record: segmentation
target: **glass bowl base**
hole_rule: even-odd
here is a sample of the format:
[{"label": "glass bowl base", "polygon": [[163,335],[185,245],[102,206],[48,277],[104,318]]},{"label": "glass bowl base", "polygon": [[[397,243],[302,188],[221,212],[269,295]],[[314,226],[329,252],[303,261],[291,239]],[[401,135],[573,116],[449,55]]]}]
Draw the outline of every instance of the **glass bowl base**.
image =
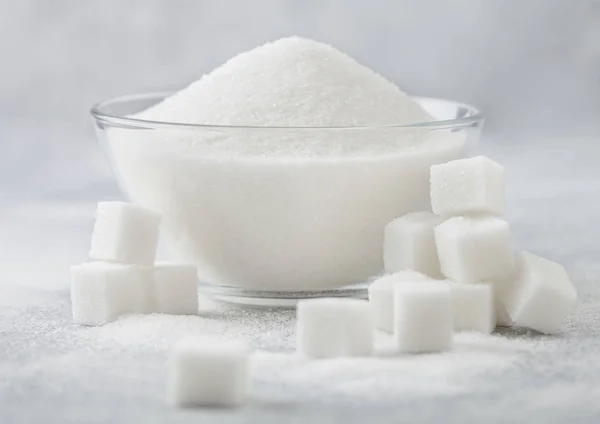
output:
[{"label": "glass bowl base", "polygon": [[216,301],[244,306],[254,307],[275,308],[295,308],[298,300],[333,297],[367,299],[369,282],[331,289],[299,291],[274,291],[250,289],[230,286],[221,286],[203,283],[199,283],[199,292],[210,297]]}]

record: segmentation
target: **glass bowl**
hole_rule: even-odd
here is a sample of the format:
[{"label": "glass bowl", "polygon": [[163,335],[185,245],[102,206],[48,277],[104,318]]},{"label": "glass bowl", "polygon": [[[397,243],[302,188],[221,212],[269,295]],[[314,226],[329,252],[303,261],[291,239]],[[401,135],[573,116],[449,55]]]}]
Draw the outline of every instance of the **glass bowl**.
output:
[{"label": "glass bowl", "polygon": [[97,104],[91,111],[100,141],[120,186],[131,201],[163,213],[162,231],[175,259],[197,264],[202,288],[215,297],[233,302],[268,305],[289,305],[302,298],[328,296],[366,296],[367,281],[383,272],[382,237],[385,224],[397,217],[410,212],[429,209],[429,170],[431,165],[463,157],[477,144],[483,122],[481,113],[469,105],[433,98],[415,98],[437,121],[394,126],[309,128],[199,125],[147,121],[129,117],[157,103],[171,92],[120,97]]}]

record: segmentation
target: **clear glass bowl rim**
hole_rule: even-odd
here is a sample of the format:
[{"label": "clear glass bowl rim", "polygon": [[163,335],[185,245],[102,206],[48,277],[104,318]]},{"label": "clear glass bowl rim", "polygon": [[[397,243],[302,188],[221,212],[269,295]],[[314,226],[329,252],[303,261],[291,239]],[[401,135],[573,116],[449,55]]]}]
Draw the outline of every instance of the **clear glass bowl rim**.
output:
[{"label": "clear glass bowl rim", "polygon": [[209,125],[147,120],[125,116],[120,116],[105,112],[105,109],[113,105],[145,100],[155,99],[159,101],[176,92],[172,91],[163,91],[119,96],[102,101],[94,105],[89,111],[96,121],[111,125],[150,129],[187,129],[210,130],[296,130],[306,131],[315,130],[321,131],[326,130],[358,130],[381,129],[393,129],[428,128],[432,129],[441,128],[453,128],[468,127],[483,122],[485,116],[476,108],[468,104],[445,99],[417,96],[410,96],[416,99],[438,101],[452,104],[462,108],[469,113],[459,118],[397,125],[361,126],[304,127],[282,126]]}]

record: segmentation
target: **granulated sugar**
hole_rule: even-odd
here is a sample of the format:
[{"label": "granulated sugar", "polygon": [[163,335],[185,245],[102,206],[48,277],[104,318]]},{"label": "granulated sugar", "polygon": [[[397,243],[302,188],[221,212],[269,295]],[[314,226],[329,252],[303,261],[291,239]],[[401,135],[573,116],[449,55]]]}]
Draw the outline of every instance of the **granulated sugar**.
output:
[{"label": "granulated sugar", "polygon": [[[169,148],[184,154],[199,154],[212,157],[304,158],[373,155],[413,150],[424,147],[434,148],[464,142],[464,134],[434,133],[422,128],[400,128],[396,126],[433,121],[433,117],[423,107],[388,80],[329,45],[297,37],[288,37],[269,43],[238,55],[182,90],[131,117],[145,120],[175,123],[228,126],[234,128],[175,128],[161,129],[151,132],[127,132],[128,144],[142,140],[147,146],[149,138],[157,144],[168,143]],[[332,130],[331,127],[365,127],[361,129]],[[112,137],[119,137],[121,132],[111,129]]]},{"label": "granulated sugar", "polygon": [[[132,315],[102,327],[91,328],[72,325],[68,290],[37,290],[33,297],[30,287],[0,284],[0,296],[14,305],[0,310],[0,333],[3,337],[0,352],[0,396],[9,410],[19,414],[19,418],[8,422],[27,422],[27,412],[16,406],[25,399],[36,399],[37,409],[83,405],[88,409],[100,401],[126,412],[135,407],[136,417],[180,413],[165,405],[166,360],[170,349],[180,338],[196,335],[221,339],[246,339],[252,347],[252,389],[247,410],[266,409],[277,412],[281,408],[306,411],[319,407],[348,409],[353,405],[381,415],[384,410],[403,411],[415,404],[426,403],[418,411],[432,408],[446,410],[461,402],[460,409],[474,412],[483,404],[488,414],[495,413],[504,418],[507,405],[523,407],[532,396],[541,402],[532,381],[548,382],[575,377],[589,381],[597,376],[597,303],[593,302],[581,307],[569,322],[562,338],[541,337],[511,329],[489,336],[465,333],[457,334],[454,347],[449,353],[425,355],[396,355],[392,337],[381,333],[376,336],[376,356],[364,358],[340,358],[328,360],[310,360],[295,355],[295,312],[290,310],[243,309],[202,300],[200,316]],[[86,412],[82,410],[79,419],[71,418],[73,422],[85,422]],[[521,393],[530,394],[524,401]],[[557,357],[562,365],[557,369]],[[405,412],[413,417],[417,412]]]},{"label": "granulated sugar", "polygon": [[325,397],[344,398],[376,402],[389,401],[400,397],[405,398],[455,394],[472,392],[478,384],[483,384],[496,373],[503,371],[516,365],[519,355],[533,347],[534,343],[523,341],[511,341],[498,336],[486,336],[475,333],[463,333],[456,336],[455,345],[451,352],[427,355],[398,355],[391,337],[380,333],[376,340],[375,356],[362,358],[341,358],[322,360],[311,360],[294,355],[259,351],[253,355],[256,381],[271,386],[283,386],[288,390],[297,391],[316,400]]},{"label": "granulated sugar", "polygon": [[230,307],[205,301],[200,316],[179,317],[160,315],[123,317],[118,321],[99,328],[81,329],[80,334],[93,350],[112,352],[135,352],[150,356],[165,357],[169,349],[181,338],[192,335],[231,340],[245,339],[255,350],[252,356],[253,382],[258,387],[281,388],[281,392],[268,394],[277,398],[302,395],[305,399],[317,399],[325,397],[352,398],[374,401],[390,400],[396,396],[409,397],[455,394],[472,391],[475,384],[482,384],[496,372],[515,366],[521,354],[534,348],[537,344],[530,340],[520,339],[512,340],[496,335],[489,336],[472,333],[457,333],[454,348],[448,353],[425,355],[398,355],[392,336],[377,332],[374,357],[361,358],[341,358],[325,360],[310,360],[295,354],[295,312],[291,310],[270,310]]},{"label": "granulated sugar", "polygon": [[[1,351],[5,361],[0,360],[0,372],[15,384],[34,378],[41,386],[52,381],[52,390],[68,394],[73,386],[136,398],[151,398],[162,405],[164,393],[165,363],[170,348],[181,338],[194,335],[229,340],[246,340],[252,348],[252,396],[260,401],[301,403],[307,401],[352,401],[389,402],[394,400],[471,393],[493,385],[497,374],[520,370],[524,361],[541,343],[529,338],[508,339],[498,335],[489,336],[465,333],[457,334],[453,350],[444,354],[421,355],[397,355],[392,336],[377,333],[375,356],[363,358],[341,358],[326,360],[309,360],[295,354],[295,311],[237,308],[202,300],[200,316],[130,315],[102,327],[80,327],[70,323],[68,293],[63,296],[43,295],[29,302],[29,307],[23,305],[16,307],[22,312],[6,319],[0,328],[18,333],[19,337],[8,335],[12,344]],[[15,367],[10,364],[27,359],[27,366]]]},{"label": "granulated sugar", "polygon": [[[239,55],[190,86],[134,117],[155,120],[207,124],[257,125],[261,128],[176,127],[137,123],[142,129],[108,127],[105,134],[115,169],[127,194],[135,203],[163,213],[163,231],[177,259],[198,265],[201,280],[218,285],[264,290],[322,290],[358,283],[382,271],[381,242],[384,224],[405,213],[429,208],[429,170],[431,165],[464,156],[468,129],[443,127],[432,131],[426,127],[397,128],[392,125],[433,119],[420,105],[390,82],[332,47],[292,36]],[[342,126],[346,125],[368,126],[368,128],[324,129],[313,126]],[[314,128],[288,128],[292,125]],[[263,128],[269,125],[286,128]]]},{"label": "granulated sugar", "polygon": [[430,115],[393,84],[345,54],[328,45],[297,37],[288,37],[238,55],[188,87],[157,105],[137,115],[140,119],[197,124],[296,127],[364,126],[397,125],[433,120]]},{"label": "granulated sugar", "polygon": [[209,335],[224,339],[232,339],[245,338],[256,349],[281,350],[292,349],[294,310],[269,310],[246,308],[228,307],[205,300],[201,304],[200,316],[178,316],[155,314],[141,316],[137,315],[124,316],[117,321],[101,327],[84,328],[82,332],[86,340],[98,348],[110,350],[121,346],[126,348],[164,352],[178,340],[186,336],[195,334]]},{"label": "granulated sugar", "polygon": [[[99,368],[113,362],[105,372],[105,383],[95,382],[101,386],[112,379],[122,382],[127,388],[137,382],[159,385],[164,375],[164,362],[170,349],[181,338],[194,335],[229,340],[246,340],[252,347],[252,376],[254,396],[262,399],[294,401],[345,399],[375,402],[384,402],[400,397],[404,399],[437,396],[450,396],[471,392],[481,385],[485,385],[498,373],[519,365],[519,358],[537,345],[534,341],[523,339],[512,340],[496,335],[489,336],[472,333],[457,333],[454,349],[448,353],[425,355],[398,355],[392,336],[377,333],[374,357],[310,360],[295,354],[295,312],[290,310],[243,309],[205,303],[201,316],[182,317],[159,315],[124,317],[103,327],[89,328],[76,327],[70,337],[81,349],[73,350],[64,356],[46,358],[29,372],[44,368],[44,372],[56,379],[76,379],[77,375],[58,375],[68,369],[97,373]],[[116,363],[121,371],[125,375],[117,375],[112,371]]]}]

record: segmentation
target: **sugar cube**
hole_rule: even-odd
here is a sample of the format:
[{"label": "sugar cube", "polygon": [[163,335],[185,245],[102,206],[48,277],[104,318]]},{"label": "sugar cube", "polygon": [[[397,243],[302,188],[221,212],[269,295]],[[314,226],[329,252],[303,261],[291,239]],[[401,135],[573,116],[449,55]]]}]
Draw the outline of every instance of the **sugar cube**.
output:
[{"label": "sugar cube", "polygon": [[453,216],[479,213],[501,215],[505,214],[505,193],[504,170],[502,166],[486,157],[476,157],[456,160],[441,164],[431,166],[430,190],[432,209],[435,214],[442,216]]},{"label": "sugar cube", "polygon": [[313,358],[328,358],[341,356],[343,348],[343,329],[337,315],[335,306],[338,299],[312,299],[302,300],[297,303],[297,352]]},{"label": "sugar cube", "polygon": [[195,266],[191,265],[167,263],[157,263],[153,268],[153,307],[155,312],[159,313],[177,315],[193,315],[198,313],[198,289],[197,270]]},{"label": "sugar cube", "polygon": [[204,406],[235,407],[240,405],[244,402],[249,385],[248,358],[248,349],[244,343],[235,341],[222,341],[192,337],[188,337],[178,342],[172,351],[167,363],[167,397],[169,402],[175,405],[183,407]]},{"label": "sugar cube", "polygon": [[160,214],[132,204],[123,202],[100,202],[97,207],[96,216],[89,255],[94,260],[131,264],[145,265],[150,266],[154,263],[158,239],[158,229],[160,221]]},{"label": "sugar cube", "polygon": [[394,323],[394,288],[399,284],[431,280],[428,277],[415,271],[407,270],[383,276],[375,281],[369,286],[368,291],[369,300],[374,316],[376,328],[389,333],[393,333]]},{"label": "sugar cube", "polygon": [[434,231],[441,271],[449,279],[457,282],[472,283],[492,280],[512,273],[514,269],[514,260],[511,235],[507,222],[500,218],[489,216],[482,216],[478,217],[453,217],[438,226]]},{"label": "sugar cube", "polygon": [[454,331],[473,331],[488,334],[492,333],[496,326],[496,320],[493,288],[491,284],[487,283],[473,284],[468,284],[451,282],[450,285],[453,300],[454,322]]},{"label": "sugar cube", "polygon": [[500,298],[510,317],[516,325],[530,328],[546,334],[553,334],[559,332],[563,323],[576,303],[577,293],[564,267],[547,259],[540,257],[528,252],[520,252],[517,256],[517,268],[513,279],[504,281],[504,286],[499,287]]},{"label": "sugar cube", "polygon": [[394,327],[394,334],[399,351],[405,353],[421,353],[447,351],[451,348],[453,333],[453,308],[451,291],[448,284],[440,281],[425,281],[416,283],[403,284],[396,287],[394,297],[395,302]]},{"label": "sugar cube", "polygon": [[373,312],[368,301],[357,299],[339,299],[343,301],[339,305],[340,318],[343,322],[343,330],[345,335],[343,356],[370,356],[373,350],[374,338],[374,317]]},{"label": "sugar cube", "polygon": [[71,293],[73,320],[76,324],[94,326],[101,325],[115,320],[121,315],[127,313],[140,313],[149,312],[148,298],[151,287],[151,274],[148,269],[138,266],[97,262],[93,262],[70,267],[71,279]]},{"label": "sugar cube", "polygon": [[434,228],[444,220],[430,212],[426,211],[407,214],[390,222],[385,228],[384,235],[384,263],[386,272],[395,272],[408,269],[420,272],[434,278],[442,278],[434,237]]},{"label": "sugar cube", "polygon": [[297,351],[306,356],[316,358],[330,358],[342,356],[365,356],[371,353],[373,346],[373,339],[374,325],[372,312],[368,302],[363,300],[343,298],[322,298],[302,300],[297,303]]},{"label": "sugar cube", "polygon": [[514,272],[510,274],[492,282],[492,286],[494,291],[494,300],[496,320],[496,327],[512,327],[514,323],[508,314],[506,308],[501,300],[501,291],[499,286],[504,285],[503,280],[513,279]]},{"label": "sugar cube", "polygon": [[514,324],[508,313],[505,306],[500,300],[496,298],[495,301],[495,312],[497,321],[496,322],[496,327],[512,327]]}]

